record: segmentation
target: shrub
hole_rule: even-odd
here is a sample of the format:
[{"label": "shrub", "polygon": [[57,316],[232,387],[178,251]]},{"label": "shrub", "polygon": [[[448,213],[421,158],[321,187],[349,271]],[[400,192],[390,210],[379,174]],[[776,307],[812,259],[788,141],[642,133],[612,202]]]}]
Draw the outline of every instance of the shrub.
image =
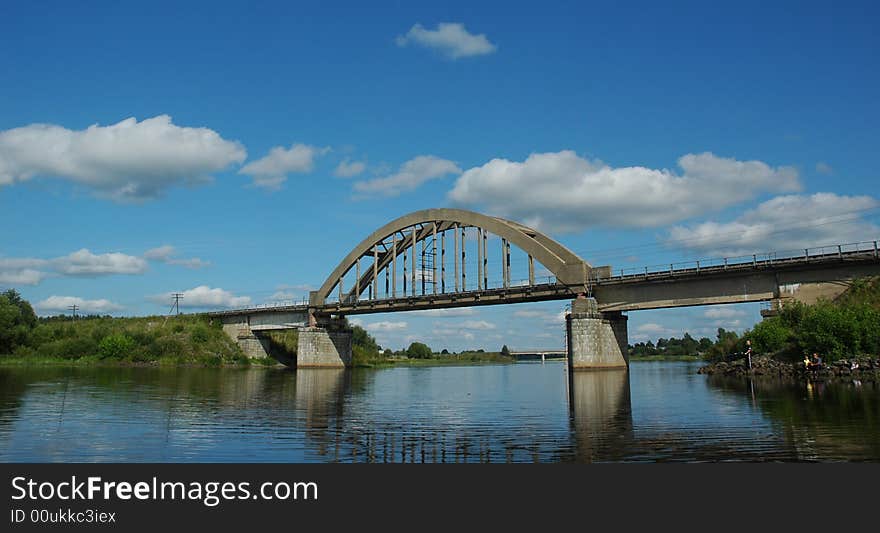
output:
[{"label": "shrub", "polygon": [[190,335],[191,339],[194,343],[203,343],[207,342],[210,338],[210,332],[208,328],[203,324],[198,324],[193,327]]},{"label": "shrub", "polygon": [[121,358],[130,354],[136,346],[135,342],[132,338],[124,334],[118,333],[109,335],[100,341],[98,348],[98,353],[103,358]]}]

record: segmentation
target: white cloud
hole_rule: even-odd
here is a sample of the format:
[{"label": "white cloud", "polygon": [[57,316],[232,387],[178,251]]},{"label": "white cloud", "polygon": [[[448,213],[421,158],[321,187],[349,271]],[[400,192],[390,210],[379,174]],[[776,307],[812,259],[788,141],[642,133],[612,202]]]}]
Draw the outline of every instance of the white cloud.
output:
[{"label": "white cloud", "polygon": [[477,312],[473,307],[461,307],[459,308],[450,308],[436,309],[412,311],[411,313],[415,315],[434,317],[453,317],[474,316]]},{"label": "white cloud", "polygon": [[144,254],[144,258],[149,260],[164,261],[171,257],[175,252],[175,247],[168,245],[164,245],[159,247],[148,250]]},{"label": "white cloud", "polygon": [[94,254],[87,249],[83,248],[68,255],[51,260],[52,265],[60,274],[79,276],[89,276],[119,274],[141,274],[147,270],[147,262],[142,258],[121,253]]},{"label": "white cloud", "polygon": [[669,331],[669,329],[659,324],[655,323],[647,323],[639,326],[635,329],[639,333],[651,333],[655,334],[664,333]]},{"label": "white cloud", "polygon": [[144,254],[144,258],[149,260],[161,262],[171,265],[183,266],[187,268],[194,269],[202,268],[210,265],[210,262],[201,260],[200,258],[193,258],[185,259],[174,257],[177,253],[175,248],[170,245],[164,245],[159,247],[148,250]]},{"label": "white cloud", "polygon": [[711,319],[731,319],[737,317],[743,317],[747,314],[744,310],[726,306],[712,306],[704,311],[704,317]]},{"label": "white cloud", "polygon": [[746,255],[758,252],[796,250],[823,245],[855,242],[875,239],[880,233],[879,227],[862,219],[863,211],[880,207],[878,200],[868,196],[842,196],[832,193],[818,193],[811,195],[791,195],[779,196],[762,203],[730,222],[724,223],[709,221],[688,227],[682,226],[673,227],[669,233],[669,245],[697,250],[709,255],[720,256]]},{"label": "white cloud", "polygon": [[246,151],[240,143],[223,139],[217,132],[207,128],[180,127],[173,124],[170,115],[161,115],[138,122],[134,117],[108,126],[93,125],[84,130],[72,130],[53,124],[33,124],[0,132],[0,186],[27,181],[36,177],[48,177],[67,180],[91,189],[100,196],[119,201],[143,201],[162,196],[169,188],[180,185],[196,185],[211,180],[211,175],[245,159]]},{"label": "white cloud", "polygon": [[[219,288],[212,288],[206,285],[202,285],[182,292],[182,297],[180,301],[180,307],[193,308],[243,308],[251,305],[251,298],[247,296],[236,296],[230,292]],[[169,304],[172,300],[172,293],[168,292],[160,295],[154,295],[147,299],[159,304]]]},{"label": "white cloud", "polygon": [[648,323],[638,326],[635,330],[631,340],[636,341],[656,340],[658,338],[675,336],[679,334],[677,331],[657,323]]},{"label": "white cloud", "polygon": [[362,173],[366,168],[366,163],[355,161],[349,161],[349,159],[345,159],[338,164],[333,174],[338,177],[348,178],[356,176]]},{"label": "white cloud", "polygon": [[270,190],[278,190],[287,179],[287,175],[293,173],[307,173],[313,171],[315,158],[328,152],[329,147],[319,147],[303,144],[293,144],[289,149],[279,146],[273,147],[265,157],[247,164],[239,170],[239,174],[250,175],[253,179],[253,185]]},{"label": "white cloud", "polygon": [[71,306],[76,305],[78,313],[96,313],[103,314],[122,310],[124,307],[106,299],[88,300],[79,297],[65,296],[56,296],[54,295],[35,304],[36,309],[41,312],[62,312],[66,313],[71,311]]},{"label": "white cloud", "polygon": [[491,330],[496,328],[495,324],[482,320],[472,320],[470,321],[465,321],[459,326],[463,329],[474,330]]},{"label": "white cloud", "polygon": [[428,30],[420,24],[415,24],[405,35],[401,35],[396,38],[396,44],[401,47],[413,44],[432,49],[439,52],[448,58],[453,59],[472,56],[491,54],[497,50],[497,46],[489,41],[484,33],[477,35],[469,33],[461,23],[439,23],[435,30]]},{"label": "white cloud", "polygon": [[832,175],[834,171],[832,167],[828,164],[824,162],[818,162],[816,165],[816,171],[821,174],[826,175]]},{"label": "white cloud", "polygon": [[405,330],[407,327],[407,322],[403,321],[392,322],[390,321],[382,321],[378,322],[363,324],[360,326],[369,331],[377,331],[384,332]]},{"label": "white cloud", "polygon": [[12,285],[36,285],[46,278],[56,276],[82,276],[131,275],[143,274],[148,268],[147,260],[163,262],[167,264],[183,266],[195,269],[211,264],[198,258],[183,259],[174,257],[175,251],[173,246],[165,245],[145,251],[142,257],[119,253],[96,254],[84,248],[64,256],[49,259],[31,258],[0,258],[0,283]]},{"label": "white cloud", "polygon": [[48,261],[40,259],[28,258],[0,258],[0,283],[11,285],[37,285],[50,274],[43,269],[47,266]]},{"label": "white cloud", "polygon": [[518,310],[513,312],[513,316],[519,318],[544,318],[549,314],[545,311],[533,310]]},{"label": "white cloud", "polygon": [[613,168],[599,161],[591,161],[580,157],[573,151],[565,150],[560,152],[531,154],[523,163],[496,158],[483,165],[466,170],[457,180],[449,195],[450,200],[459,205],[482,205],[486,211],[531,225],[561,232],[578,231],[588,227],[601,226],[654,227],[676,222],[742,202],[762,192],[785,192],[799,190],[800,185],[797,173],[792,167],[772,167],[760,161],[740,161],[708,153],[684,155],[678,162],[683,172],[679,174],[669,170],[634,167]]},{"label": "white cloud", "polygon": [[366,195],[373,195],[396,196],[404,192],[413,190],[429,180],[437,179],[452,174],[457,174],[461,172],[460,168],[453,162],[430,155],[420,155],[404,163],[396,174],[385,177],[369,180],[356,182],[353,190]]}]

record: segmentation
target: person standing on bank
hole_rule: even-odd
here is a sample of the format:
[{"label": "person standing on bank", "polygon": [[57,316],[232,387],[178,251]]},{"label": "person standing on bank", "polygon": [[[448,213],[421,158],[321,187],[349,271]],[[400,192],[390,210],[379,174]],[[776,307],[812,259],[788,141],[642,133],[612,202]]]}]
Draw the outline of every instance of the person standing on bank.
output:
[{"label": "person standing on bank", "polygon": [[747,347],[746,353],[748,360],[748,364],[750,371],[752,367],[751,357],[752,351],[751,342],[752,341],[748,340],[746,341]]}]

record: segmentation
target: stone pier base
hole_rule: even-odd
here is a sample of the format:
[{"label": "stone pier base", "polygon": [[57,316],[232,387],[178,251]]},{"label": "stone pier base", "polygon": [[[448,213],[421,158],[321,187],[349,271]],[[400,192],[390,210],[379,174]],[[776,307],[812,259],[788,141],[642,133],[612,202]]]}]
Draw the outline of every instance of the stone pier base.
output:
[{"label": "stone pier base", "polygon": [[333,320],[321,326],[299,328],[296,367],[334,367],[343,368],[351,365],[352,351],[352,331],[346,327],[344,321]]},{"label": "stone pier base", "polygon": [[596,300],[592,298],[579,298],[572,301],[572,311],[566,319],[569,368],[574,370],[591,369],[628,368],[628,351],[627,318],[619,312],[605,313],[599,311]]}]

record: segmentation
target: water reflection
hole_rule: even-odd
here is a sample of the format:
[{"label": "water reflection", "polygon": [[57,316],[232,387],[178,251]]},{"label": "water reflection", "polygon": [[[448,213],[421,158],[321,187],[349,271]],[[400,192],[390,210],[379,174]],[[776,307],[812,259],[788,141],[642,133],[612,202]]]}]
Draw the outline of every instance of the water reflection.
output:
[{"label": "water reflection", "polygon": [[581,371],[573,372],[570,381],[570,400],[572,427],[575,440],[574,459],[580,462],[607,461],[621,459],[628,444],[633,438],[633,427],[629,373],[625,370],[604,370],[600,371]]},{"label": "water reflection", "polygon": [[838,458],[854,461],[877,461],[880,456],[880,387],[876,381],[815,381],[783,380],[764,378],[751,380],[711,376],[708,380],[709,385],[727,394],[750,397],[759,410],[770,419],[785,443],[791,460],[820,461]]},{"label": "water reflection", "polygon": [[342,462],[537,462],[781,460],[880,460],[880,391],[874,382],[805,384],[721,379],[696,374],[696,366],[685,363],[636,363],[628,371],[574,372],[570,382],[564,362],[497,366],[400,368],[346,371],[337,369],[67,368],[0,368],[0,461],[138,461],[183,462],[201,461]]}]

